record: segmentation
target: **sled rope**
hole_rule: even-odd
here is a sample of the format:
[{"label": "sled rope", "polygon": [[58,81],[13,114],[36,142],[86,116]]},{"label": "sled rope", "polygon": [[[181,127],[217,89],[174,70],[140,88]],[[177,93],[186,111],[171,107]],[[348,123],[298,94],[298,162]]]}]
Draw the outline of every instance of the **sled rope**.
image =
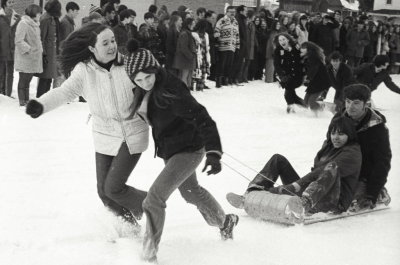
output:
[{"label": "sled rope", "polygon": [[[242,162],[238,159],[226,152],[223,153],[228,156],[243,166],[249,169],[257,174],[261,176],[267,180],[275,185],[277,183],[270,179],[266,176],[260,173],[256,170]],[[251,180],[238,171],[221,160],[222,163],[244,178],[249,181],[251,181]],[[293,196],[299,196],[282,186],[281,188]]]}]

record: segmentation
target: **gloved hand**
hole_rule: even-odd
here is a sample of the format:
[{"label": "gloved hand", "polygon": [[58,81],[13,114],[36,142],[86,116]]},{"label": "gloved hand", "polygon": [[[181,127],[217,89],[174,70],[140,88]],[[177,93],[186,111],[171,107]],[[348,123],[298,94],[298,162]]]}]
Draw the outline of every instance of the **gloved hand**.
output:
[{"label": "gloved hand", "polygon": [[32,118],[36,118],[40,116],[43,112],[43,105],[37,101],[35,100],[31,100],[27,103],[26,108],[26,114],[30,115]]},{"label": "gloved hand", "polygon": [[204,168],[203,168],[202,172],[206,171],[207,167],[210,166],[211,168],[211,169],[207,171],[207,175],[214,174],[218,174],[221,170],[222,169],[220,159],[221,161],[221,157],[218,154],[212,153],[208,154],[207,155],[207,156]]}]

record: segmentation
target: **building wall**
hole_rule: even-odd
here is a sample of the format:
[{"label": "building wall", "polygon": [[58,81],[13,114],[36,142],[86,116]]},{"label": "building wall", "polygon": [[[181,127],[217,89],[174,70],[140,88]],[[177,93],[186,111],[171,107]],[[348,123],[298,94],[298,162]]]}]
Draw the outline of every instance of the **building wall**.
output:
[{"label": "building wall", "polygon": [[400,10],[400,0],[391,0],[391,3],[393,4],[387,4],[388,0],[375,0],[374,3],[374,10],[386,9],[395,10]]},{"label": "building wall", "polygon": [[170,13],[178,8],[181,5],[185,5],[183,6],[189,7],[194,11],[196,11],[198,7],[203,7],[207,9],[215,11],[217,13],[224,13],[224,11],[225,3],[232,4],[232,0],[195,0],[197,1],[189,0],[155,0],[155,4],[159,7],[162,5],[166,5]]},{"label": "building wall", "polygon": [[[24,12],[26,8],[26,7],[35,2],[34,0],[17,0],[19,1],[14,1],[14,3],[12,7],[17,13],[22,15],[26,13]],[[38,4],[38,1],[36,1],[37,3],[35,4]]]}]

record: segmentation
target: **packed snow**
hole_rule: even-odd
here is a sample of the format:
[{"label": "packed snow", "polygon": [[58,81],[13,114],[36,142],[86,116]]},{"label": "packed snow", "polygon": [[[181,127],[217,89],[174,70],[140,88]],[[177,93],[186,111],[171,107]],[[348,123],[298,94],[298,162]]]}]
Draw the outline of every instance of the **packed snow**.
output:
[{"label": "packed snow", "polygon": [[[237,213],[241,219],[234,232],[234,241],[221,242],[218,228],[208,226],[194,206],[186,203],[176,191],[168,201],[167,218],[158,256],[159,263],[163,265],[248,265],[323,265],[400,265],[400,144],[400,95],[395,94],[382,85],[373,94],[374,103],[387,118],[393,156],[392,167],[386,186],[392,198],[391,208],[385,211],[307,226],[298,225],[291,227],[256,220],[247,216],[245,212],[229,205],[225,198],[227,192],[243,193],[248,183],[255,175],[254,170],[260,170],[272,154],[279,153],[287,156],[299,174],[303,175],[309,171],[316,153],[323,142],[332,114],[327,111],[320,113],[317,117],[309,111],[299,110],[294,114],[287,114],[282,89],[276,84],[267,84],[261,81],[255,81],[240,87],[235,86],[216,89],[213,83],[208,84],[213,89],[194,93],[195,97],[206,107],[218,126],[225,152],[223,170],[220,174],[208,176],[200,172],[202,165],[198,169],[199,182],[214,195],[228,213]],[[19,106],[17,100],[0,96],[0,163],[1,167],[0,204],[0,265],[111,265],[144,264],[140,258],[142,246],[140,238],[133,238],[124,226],[103,207],[96,190],[95,159],[87,104],[76,102],[67,104],[35,120],[25,114],[25,108]],[[146,191],[163,167],[162,159],[154,158],[154,148],[152,144],[143,155],[127,183]],[[31,85],[31,97],[35,94],[35,80]],[[300,96],[304,96],[304,87],[297,90]],[[400,76],[393,76],[396,83],[400,85]],[[327,99],[332,100],[334,92],[332,88]],[[17,94],[15,90],[18,79],[16,74],[13,95]],[[144,231],[145,223],[144,217],[140,223]],[[232,159],[229,155],[242,162],[246,167]]]}]

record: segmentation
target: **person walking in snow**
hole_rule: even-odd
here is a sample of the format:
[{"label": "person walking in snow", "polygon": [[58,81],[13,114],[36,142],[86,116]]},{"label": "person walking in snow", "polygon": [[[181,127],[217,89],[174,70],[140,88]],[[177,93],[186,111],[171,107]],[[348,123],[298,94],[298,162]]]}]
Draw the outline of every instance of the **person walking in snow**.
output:
[{"label": "person walking in snow", "polygon": [[138,225],[136,219],[140,219],[143,213],[142,203],[147,193],[125,184],[128,178],[135,167],[143,151],[147,150],[149,129],[147,125],[139,116],[134,113],[135,104],[138,100],[132,92],[134,87],[124,69],[123,62],[118,59],[117,47],[114,35],[110,27],[97,23],[90,23],[70,34],[64,43],[61,55],[61,67],[64,73],[68,78],[60,87],[45,94],[36,100],[29,101],[26,108],[26,113],[32,117],[36,118],[56,108],[65,103],[70,102],[79,96],[83,96],[87,100],[92,118],[92,127],[94,140],[98,195],[106,207],[117,216],[134,225]]},{"label": "person walking in snow", "polygon": [[279,33],[275,38],[275,48],[273,61],[276,72],[279,78],[279,81],[282,87],[285,91],[284,96],[287,103],[287,113],[294,112],[293,104],[300,105],[304,107],[306,106],[303,100],[296,94],[295,89],[301,86],[303,82],[303,67],[300,55],[300,51],[293,38],[289,34],[285,33]]},{"label": "person walking in snow", "polygon": [[[278,154],[273,155],[262,169],[250,183],[243,197],[230,192],[227,196],[228,201],[235,207],[240,208],[244,208],[245,197],[250,193],[254,191],[269,191],[270,193],[294,195],[299,196],[305,212],[311,214],[319,212],[326,212],[330,211],[339,212],[343,212],[347,210],[351,204],[356,187],[361,165],[361,151],[357,140],[357,136],[354,125],[352,120],[346,117],[339,117],[332,120],[329,126],[325,141],[315,157],[313,166],[311,171],[301,179],[285,156]],[[280,176],[283,186],[272,187],[276,181]]]},{"label": "person walking in snow", "polygon": [[196,170],[206,153],[207,158],[202,172],[211,167],[207,174],[218,174],[221,170],[221,163],[222,149],[219,134],[215,123],[207,112],[206,108],[197,102],[184,82],[160,66],[151,53],[145,49],[139,49],[135,40],[131,40],[127,47],[131,54],[125,60],[127,73],[136,85],[134,91],[135,97],[140,99],[137,113],[152,126],[153,137],[157,156],[164,160],[165,166],[150,188],[146,198],[143,203],[143,208],[147,218],[147,224],[143,244],[143,259],[149,262],[156,262],[159,245],[164,228],[166,203],[171,194],[178,188],[183,198],[188,202],[195,205],[203,216],[207,223],[220,229],[221,238],[225,240],[233,238],[233,229],[238,222],[238,216],[231,214],[226,214],[220,205],[208,191],[199,185],[196,174]]}]

